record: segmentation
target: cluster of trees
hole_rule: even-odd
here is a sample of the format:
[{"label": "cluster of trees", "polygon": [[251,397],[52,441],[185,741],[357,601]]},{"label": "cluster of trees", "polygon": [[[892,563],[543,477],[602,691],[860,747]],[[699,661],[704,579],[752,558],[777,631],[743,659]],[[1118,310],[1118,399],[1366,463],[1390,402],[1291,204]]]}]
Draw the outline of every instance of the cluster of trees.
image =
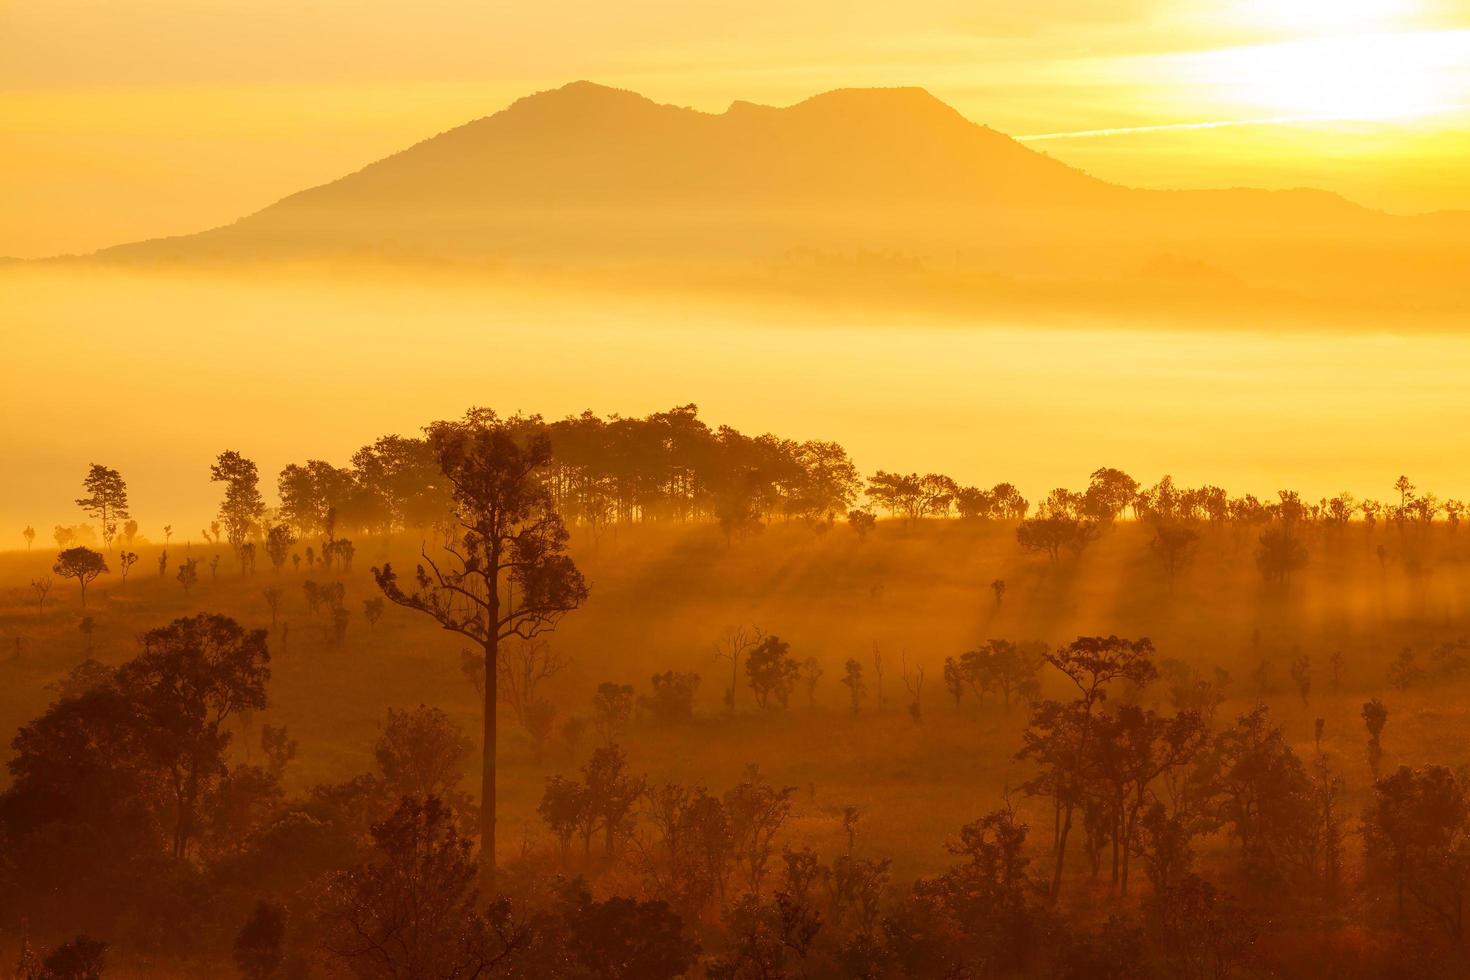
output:
[{"label": "cluster of trees", "polygon": [[[1346,493],[1312,503],[1293,490],[1280,490],[1274,499],[1230,495],[1219,486],[1180,487],[1168,476],[1147,487],[1120,469],[1098,468],[1082,491],[1058,488],[1034,505],[1004,481],[989,489],[962,485],[946,475],[878,471],[864,480],[844,449],[836,443],[747,436],[727,426],[711,430],[688,404],[643,418],[599,417],[589,412],[549,423],[538,416],[499,417],[489,410],[472,409],[458,425],[498,430],[515,442],[546,447],[526,477],[537,484],[551,513],[596,535],[611,524],[671,520],[717,523],[730,540],[758,531],[771,519],[791,519],[824,533],[842,516],[860,538],[876,529],[878,512],[909,522],[953,518],[1014,523],[1018,545],[1056,561],[1079,555],[1111,525],[1129,518],[1149,528],[1149,546],[1171,579],[1191,561],[1205,532],[1228,529],[1257,535],[1255,559],[1265,581],[1285,585],[1308,561],[1307,534],[1337,532],[1356,520],[1371,532],[1382,523],[1404,534],[1430,527],[1441,514],[1452,532],[1463,519],[1465,503],[1421,491],[1403,475],[1393,485],[1395,499],[1360,501]],[[416,438],[388,436],[358,450],[343,468],[318,459],[286,466],[276,479],[279,507],[267,507],[256,464],[235,451],[222,452],[211,466],[211,479],[225,488],[217,519],[201,532],[207,541],[227,540],[243,570],[252,570],[262,549],[275,569],[303,560],[295,545],[306,540],[305,561],[350,569],[356,547],[340,530],[386,535],[404,531],[437,532],[452,543],[458,533],[456,486],[444,468],[441,422]],[[108,550],[121,538],[125,553],[137,536],[138,524],[130,516],[127,483],[116,469],[92,463],[76,503],[98,524],[55,528],[59,550],[86,547],[100,540]],[[29,548],[36,532],[28,526],[23,532]]]}]

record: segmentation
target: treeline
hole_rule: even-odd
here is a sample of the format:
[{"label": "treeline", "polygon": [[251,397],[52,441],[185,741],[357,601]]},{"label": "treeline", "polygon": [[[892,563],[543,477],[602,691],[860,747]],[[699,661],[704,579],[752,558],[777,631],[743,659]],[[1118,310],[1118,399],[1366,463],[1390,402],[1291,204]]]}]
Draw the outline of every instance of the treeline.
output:
[{"label": "treeline", "polygon": [[[1098,468],[1081,491],[1058,487],[1034,506],[1009,481],[986,488],[964,485],[945,475],[877,471],[865,478],[842,446],[835,442],[746,435],[729,426],[708,427],[691,404],[637,419],[588,413],[548,422],[536,415],[500,419],[490,410],[472,409],[465,422],[497,425],[524,440],[543,435],[550,440],[551,460],[538,474],[561,517],[596,534],[610,525],[657,521],[718,522],[731,537],[750,532],[773,520],[797,520],[821,532],[843,519],[861,536],[871,531],[880,515],[912,522],[929,519],[1032,521],[1020,543],[1056,557],[1066,550],[1080,551],[1108,523],[1130,519],[1167,527],[1260,528],[1271,526],[1339,528],[1357,521],[1372,529],[1382,522],[1400,529],[1429,526],[1441,516],[1454,529],[1464,516],[1465,503],[1421,491],[1401,476],[1389,501],[1359,500],[1346,493],[1312,502],[1293,490],[1282,490],[1272,499],[1231,495],[1219,486],[1182,487],[1166,476],[1149,487],[1117,468]],[[266,507],[255,464],[234,452],[221,453],[210,476],[227,487],[219,518],[199,532],[206,541],[264,539],[272,527],[284,526],[294,539],[333,536],[338,529],[369,535],[428,530],[446,523],[453,508],[451,489],[427,437],[385,436],[353,453],[344,467],[317,458],[285,466],[274,480],[280,506]],[[100,525],[58,526],[54,535],[59,548],[120,538],[131,545],[140,530],[127,509],[127,484],[117,470],[93,464],[83,485],[89,495],[76,503]],[[29,548],[37,535],[29,526],[22,532]]]}]

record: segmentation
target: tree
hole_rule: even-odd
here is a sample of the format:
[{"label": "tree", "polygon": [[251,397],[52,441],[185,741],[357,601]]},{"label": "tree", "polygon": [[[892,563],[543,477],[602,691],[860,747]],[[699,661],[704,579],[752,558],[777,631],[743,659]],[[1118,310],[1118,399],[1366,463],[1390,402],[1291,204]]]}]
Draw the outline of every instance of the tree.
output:
[{"label": "tree", "polygon": [[258,470],[254,462],[233,450],[220,453],[211,469],[211,481],[225,483],[225,496],[220,507],[219,516],[227,537],[238,558],[244,544],[259,520],[265,515],[265,503],[259,491]]},{"label": "tree", "polygon": [[604,832],[606,853],[610,856],[616,852],[619,842],[631,831],[635,805],[646,789],[646,781],[642,776],[634,777],[627,772],[626,755],[622,748],[615,744],[595,749],[590,760],[582,770],[585,789],[585,807]]},{"label": "tree", "polygon": [[1300,654],[1293,659],[1291,666],[1291,674],[1304,708],[1308,705],[1312,683],[1311,664],[1310,656],[1304,654]]},{"label": "tree", "polygon": [[374,758],[386,788],[393,798],[435,798],[452,803],[457,795],[464,762],[473,745],[460,728],[440,709],[421,705],[410,711],[388,711],[388,718],[374,747]]},{"label": "tree", "polygon": [[109,550],[118,530],[118,521],[129,518],[127,486],[117,470],[93,463],[82,483],[86,496],[75,501],[87,515],[99,520],[103,541]]},{"label": "tree", "polygon": [[1288,585],[1293,573],[1307,565],[1308,559],[1307,549],[1295,535],[1290,525],[1283,522],[1283,526],[1267,528],[1260,534],[1255,556],[1256,563],[1263,578],[1269,583]]},{"label": "tree", "polygon": [[849,526],[861,542],[876,528],[876,516],[868,510],[862,509],[853,509],[848,512],[847,519]]},{"label": "tree", "polygon": [[1026,551],[1045,552],[1053,564],[1058,561],[1063,550],[1069,550],[1075,555],[1079,555],[1096,535],[1096,526],[1093,522],[1064,513],[1046,513],[1019,522],[1016,531],[1017,543]]},{"label": "tree", "polygon": [[64,579],[75,578],[79,582],[81,606],[86,607],[86,587],[100,575],[109,571],[105,558],[100,553],[82,546],[67,549],[60,552],[52,568],[53,573]]},{"label": "tree", "polygon": [[791,692],[800,673],[800,666],[789,652],[789,644],[772,635],[765,637],[749,651],[746,661],[746,671],[749,684],[753,691],[758,705],[763,709],[775,706],[788,707]]},{"label": "tree", "polygon": [[189,594],[198,581],[197,558],[187,558],[177,568],[177,578],[184,590],[185,594]]},{"label": "tree", "polygon": [[235,938],[232,951],[236,965],[247,980],[270,980],[281,966],[285,957],[284,948],[286,921],[285,907],[261,899]]},{"label": "tree", "polygon": [[278,587],[271,587],[263,590],[262,594],[271,612],[271,627],[274,631],[277,625],[279,608],[283,596],[283,591]]},{"label": "tree", "polygon": [[991,640],[980,647],[962,655],[958,664],[958,677],[968,683],[978,698],[982,699],[985,691],[997,689],[1001,691],[1005,708],[1009,712],[1013,696],[1035,697],[1041,689],[1036,675],[1046,660],[1046,645],[1034,642],[1018,643],[1005,640]]},{"label": "tree", "polygon": [[290,555],[290,549],[298,541],[289,525],[279,524],[270,528],[267,534],[266,551],[275,572],[279,573]]},{"label": "tree", "polygon": [[52,586],[52,579],[48,576],[42,576],[31,581],[31,587],[36,594],[38,605],[38,616],[44,615],[44,605],[48,594]]},{"label": "tree", "polygon": [[1399,691],[1404,691],[1422,681],[1425,675],[1425,670],[1417,665],[1414,652],[1409,647],[1403,647],[1389,667],[1387,678],[1389,685]]},{"label": "tree", "polygon": [[428,428],[428,439],[451,489],[457,533],[437,562],[423,549],[413,584],[405,587],[390,563],[372,571],[387,599],[430,616],[445,629],[462,635],[480,645],[487,666],[484,702],[484,741],[480,823],[482,868],[488,885],[495,869],[496,759],[498,676],[499,651],[502,641],[514,635],[528,641],[554,628],[564,615],[580,606],[588,594],[587,583],[566,552],[568,533],[539,474],[551,461],[550,439],[535,420],[500,420],[491,412],[472,410],[463,421],[437,423]]},{"label": "tree", "polygon": [[692,721],[694,713],[693,698],[701,682],[700,674],[690,672],[678,672],[668,670],[651,677],[652,695],[639,698],[640,706],[655,724],[664,725],[682,724]]},{"label": "tree", "polygon": [[36,536],[36,532],[33,526],[27,525],[23,531],[22,535],[26,541],[28,551],[30,550]]},{"label": "tree", "polygon": [[612,744],[617,736],[626,728],[631,718],[635,700],[635,693],[631,685],[620,685],[610,682],[603,682],[598,686],[593,699],[594,719],[608,745]]},{"label": "tree", "polygon": [[1090,474],[1089,488],[1083,494],[1083,511],[1091,518],[1108,523],[1118,520],[1128,507],[1135,504],[1140,486],[1138,481],[1119,469],[1103,467]]},{"label": "tree", "polygon": [[809,708],[815,708],[815,690],[824,672],[819,662],[813,657],[808,657],[800,664],[800,677],[806,688]]},{"label": "tree", "polygon": [[1199,539],[1199,534],[1194,529],[1181,524],[1157,522],[1154,528],[1154,536],[1150,543],[1150,547],[1163,564],[1167,575],[1172,581],[1180,570],[1191,561]]},{"label": "tree", "polygon": [[1056,823],[1053,846],[1053,870],[1048,896],[1054,904],[1059,895],[1067,845],[1076,810],[1084,801],[1099,712],[1114,684],[1125,683],[1142,687],[1158,675],[1152,661],[1154,649],[1149,639],[1133,641],[1113,636],[1081,637],[1044,658],[1076,689],[1076,697],[1070,702],[1047,700],[1036,704],[1017,759],[1034,759],[1041,771],[1024,785],[1028,793],[1052,796]]},{"label": "tree", "polygon": [[684,937],[681,919],[663,900],[642,901],[620,897],[595,902],[583,883],[576,881],[568,888],[562,898],[560,915],[566,935],[566,951],[575,966],[575,976],[598,980],[672,980],[687,976],[699,953],[699,944]]},{"label": "tree", "polygon": [[866,694],[866,687],[863,680],[863,665],[854,658],[849,658],[844,665],[844,675],[841,679],[842,683],[849,688],[852,712],[857,713]]},{"label": "tree", "polygon": [[901,675],[906,689],[912,698],[909,709],[911,717],[917,722],[922,720],[922,691],[925,678],[925,668],[921,665],[916,666],[915,670],[911,673],[907,663],[906,651],[902,651],[901,656]]},{"label": "tree", "polygon": [[571,663],[570,658],[554,649],[545,636],[529,640],[513,640],[502,649],[497,665],[499,695],[502,702],[509,706],[517,722],[529,732],[532,707],[541,701],[538,691],[543,683],[559,673]]},{"label": "tree", "polygon": [[125,550],[119,554],[119,564],[123,583],[126,583],[128,574],[131,567],[139,561],[139,557],[136,553]]},{"label": "tree", "polygon": [[1229,826],[1240,846],[1242,865],[1252,883],[1263,888],[1280,887],[1289,876],[1310,873],[1314,849],[1316,816],[1311,783],[1304,766],[1279,727],[1272,724],[1266,706],[1260,705],[1236,719],[1234,725],[1218,733],[1202,756],[1196,778],[1210,788],[1220,820]]},{"label": "tree", "polygon": [[743,873],[752,894],[758,894],[773,848],[774,838],[790,814],[793,797],[797,788],[793,786],[777,787],[767,782],[756,766],[747,766],[740,782],[725,793],[722,800],[728,820],[732,853],[735,863]]},{"label": "tree", "polygon": [[1367,749],[1368,761],[1373,778],[1376,783],[1379,777],[1382,756],[1381,735],[1388,719],[1388,711],[1380,699],[1374,698],[1364,704],[1361,713],[1369,735]]},{"label": "tree", "polygon": [[764,640],[764,633],[759,627],[751,628],[731,625],[725,628],[716,641],[714,648],[714,655],[716,659],[728,660],[731,664],[731,682],[725,693],[724,698],[727,707],[733,713],[736,707],[736,695],[741,662],[744,657]]},{"label": "tree", "polygon": [[384,603],[382,597],[373,597],[363,600],[364,610],[364,615],[368,622],[371,632],[375,629],[376,622],[380,619],[384,610]]},{"label": "tree", "polygon": [[436,798],[404,798],[391,816],[371,827],[377,860],[332,877],[320,906],[319,920],[323,947],[355,976],[367,980],[430,977],[440,980],[471,980],[493,975],[533,975],[535,971],[514,966],[517,957],[529,950],[533,935],[530,927],[515,920],[508,900],[496,898],[481,913],[470,842],[458,833],[452,811]]},{"label": "tree", "polygon": [[118,669],[118,687],[136,708],[142,753],[157,770],[165,773],[174,811],[171,853],[175,859],[183,859],[200,830],[198,808],[204,793],[225,771],[224,754],[232,735],[224,727],[231,715],[264,709],[270,669],[265,630],[246,630],[233,620],[220,615],[201,614],[143,634],[143,654]]},{"label": "tree", "polygon": [[80,935],[69,941],[64,942],[47,955],[41,965],[41,971],[36,980],[101,980],[105,972],[107,943]]},{"label": "tree", "polygon": [[1374,797],[1364,816],[1365,863],[1370,883],[1391,888],[1400,925],[1406,922],[1406,897],[1411,895],[1427,919],[1457,945],[1463,943],[1465,928],[1465,908],[1470,899],[1470,804],[1462,780],[1446,767],[1431,765],[1416,771],[1404,766],[1375,784]]}]

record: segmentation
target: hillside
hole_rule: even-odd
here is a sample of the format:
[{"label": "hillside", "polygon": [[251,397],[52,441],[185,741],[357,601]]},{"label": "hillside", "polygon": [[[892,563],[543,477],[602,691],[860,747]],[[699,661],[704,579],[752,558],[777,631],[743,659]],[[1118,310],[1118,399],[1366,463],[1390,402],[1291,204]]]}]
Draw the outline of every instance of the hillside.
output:
[{"label": "hillside", "polygon": [[1044,301],[1127,304],[1200,299],[1295,310],[1366,305],[1404,310],[1460,308],[1467,295],[1459,270],[1470,255],[1470,218],[1456,213],[1406,217],[1375,212],[1319,191],[1144,191],[1104,183],[968,119],[920,89],[838,90],[782,109],[737,102],[718,116],[654,103],[633,93],[581,82],[519,100],[503,111],[440,134],[334,182],[303,191],[230,225],[194,235],[125,245],[97,253],[102,260],[133,263],[367,258],[462,265],[497,272],[616,278],[656,289],[718,284],[749,290],[885,293],[943,303],[998,304]]}]

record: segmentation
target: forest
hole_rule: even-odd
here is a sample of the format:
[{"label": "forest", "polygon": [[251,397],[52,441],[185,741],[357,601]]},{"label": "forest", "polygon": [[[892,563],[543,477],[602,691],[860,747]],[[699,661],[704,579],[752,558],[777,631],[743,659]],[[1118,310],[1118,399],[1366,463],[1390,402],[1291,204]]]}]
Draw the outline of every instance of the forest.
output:
[{"label": "forest", "polygon": [[160,976],[777,980],[781,978],[1046,978],[1463,977],[1470,969],[1470,753],[1462,746],[1470,665],[1470,531],[1460,531],[1466,504],[1390,474],[1372,497],[1239,494],[1101,467],[1033,502],[1007,481],[968,487],[940,473],[862,472],[841,445],[712,428],[687,404],[644,417],[502,415],[485,408],[365,445],[341,464],[307,458],[270,477],[240,451],[222,450],[206,474],[219,509],[200,529],[133,512],[125,474],[100,462],[77,467],[77,523],[21,530],[0,567],[0,719],[9,743],[0,801],[0,967],[28,980]]}]

